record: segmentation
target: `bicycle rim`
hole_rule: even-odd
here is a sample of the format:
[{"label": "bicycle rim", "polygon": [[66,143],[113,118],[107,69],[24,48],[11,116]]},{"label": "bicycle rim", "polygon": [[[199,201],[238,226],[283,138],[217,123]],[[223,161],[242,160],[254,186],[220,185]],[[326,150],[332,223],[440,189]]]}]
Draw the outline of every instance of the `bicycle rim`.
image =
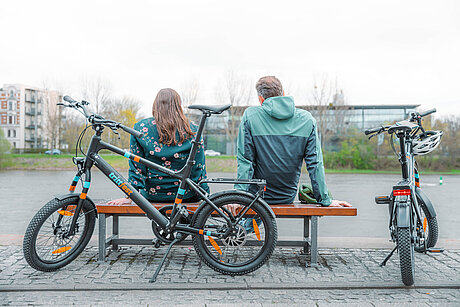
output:
[{"label": "bicycle rim", "polygon": [[[228,237],[220,239],[206,235],[207,231],[212,232],[225,232],[229,227],[223,217],[219,216],[215,210],[209,207],[200,212],[195,225],[203,229],[203,235],[194,236],[194,244],[197,252],[204,261],[208,265],[215,270],[225,274],[238,275],[244,274],[253,271],[263,265],[272,253],[276,243],[277,232],[275,220],[265,208],[256,202],[246,213],[235,227],[232,228],[232,232]],[[215,204],[226,212],[226,215],[231,215],[237,219],[241,215],[251,202],[251,199],[247,197],[238,197],[228,196],[214,202]],[[227,209],[231,204],[240,206],[233,212]]]},{"label": "bicycle rim", "polygon": [[65,234],[70,227],[71,223],[76,207],[74,204],[69,206],[64,206],[50,213],[49,215],[40,227],[35,240],[35,251],[38,258],[43,262],[48,264],[52,264],[60,262],[64,260],[72,254],[80,246],[86,235],[87,227],[89,221],[82,209],[77,220],[74,235],[66,237]]}]

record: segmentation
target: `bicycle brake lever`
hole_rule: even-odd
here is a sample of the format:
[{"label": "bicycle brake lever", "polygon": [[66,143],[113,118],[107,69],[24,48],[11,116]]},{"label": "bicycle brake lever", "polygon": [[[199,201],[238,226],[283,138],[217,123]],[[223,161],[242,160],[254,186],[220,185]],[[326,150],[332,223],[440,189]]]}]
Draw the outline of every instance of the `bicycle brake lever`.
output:
[{"label": "bicycle brake lever", "polygon": [[384,131],[384,130],[383,126],[381,129],[380,127],[380,130],[373,134],[368,137],[369,140],[379,134]]},{"label": "bicycle brake lever", "polygon": [[119,139],[121,138],[119,132],[117,131],[117,127],[115,126],[110,126],[110,128],[113,132],[113,133],[117,135],[118,139]]}]

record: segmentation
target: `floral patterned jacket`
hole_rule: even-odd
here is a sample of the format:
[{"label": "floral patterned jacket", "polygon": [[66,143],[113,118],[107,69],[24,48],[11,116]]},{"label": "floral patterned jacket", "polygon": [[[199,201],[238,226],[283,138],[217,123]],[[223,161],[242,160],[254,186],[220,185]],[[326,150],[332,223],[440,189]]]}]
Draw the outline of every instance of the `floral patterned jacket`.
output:
[{"label": "floral patterned jacket", "polygon": [[[165,145],[159,142],[159,137],[156,125],[155,119],[151,117],[142,120],[134,125],[134,129],[143,133],[143,137],[139,138],[131,136],[130,145],[130,149],[131,153],[138,155],[148,160],[175,171],[181,169],[185,164],[192,145],[192,138],[187,139],[182,143],[175,145]],[[173,202],[180,183],[178,179],[173,178],[153,169],[148,168],[142,164],[129,160],[129,182],[135,188],[147,199],[154,202]],[[195,183],[207,177],[206,171],[203,141],[198,148],[195,160],[197,160],[191,171],[191,178]],[[187,187],[184,200],[195,196],[195,193]],[[196,132],[199,127],[191,122],[190,126],[192,131]],[[200,186],[209,192],[209,188],[206,183]]]}]

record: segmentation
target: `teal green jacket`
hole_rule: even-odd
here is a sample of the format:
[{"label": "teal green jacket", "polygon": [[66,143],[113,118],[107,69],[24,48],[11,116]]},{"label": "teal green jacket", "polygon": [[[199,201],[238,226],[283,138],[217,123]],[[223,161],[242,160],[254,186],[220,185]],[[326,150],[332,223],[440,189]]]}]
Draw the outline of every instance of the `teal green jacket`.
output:
[{"label": "teal green jacket", "polygon": [[[293,202],[297,193],[302,164],[302,160],[305,160],[315,198],[322,206],[329,206],[331,202],[326,184],[322,153],[316,125],[316,121],[308,111],[296,108],[292,96],[280,96],[266,99],[261,106],[248,108],[244,113],[239,128],[237,152],[238,172],[237,177],[243,179],[264,179],[268,182],[264,198],[269,204],[288,204]],[[236,185],[236,188],[248,190],[253,193],[257,191],[256,186],[246,185]]]},{"label": "teal green jacket", "polygon": [[[182,143],[175,145],[164,145],[159,142],[159,137],[154,117],[150,117],[142,120],[135,124],[134,129],[143,133],[143,137],[139,138],[131,136],[130,145],[130,152],[148,160],[175,171],[180,170],[185,164],[189,154],[192,144],[192,138],[187,139]],[[135,188],[145,197],[150,201],[155,202],[173,202],[180,183],[178,179],[173,178],[153,169],[148,168],[142,164],[129,160],[129,182]],[[198,182],[206,177],[206,171],[204,149],[204,145],[199,145],[195,159],[196,161],[192,169],[191,176],[192,181]],[[183,200],[187,200],[197,195],[187,187]],[[198,126],[191,123],[191,131],[197,132]],[[209,193],[209,188],[206,183],[200,186]]]}]

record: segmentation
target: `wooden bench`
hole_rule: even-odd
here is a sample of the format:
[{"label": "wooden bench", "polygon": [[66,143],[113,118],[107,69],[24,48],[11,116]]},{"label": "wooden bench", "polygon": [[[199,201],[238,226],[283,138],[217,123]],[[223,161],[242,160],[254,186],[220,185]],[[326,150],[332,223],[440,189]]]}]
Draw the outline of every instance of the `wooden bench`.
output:
[{"label": "wooden bench", "polygon": [[[323,207],[315,205],[295,203],[287,205],[272,205],[271,207],[277,218],[299,218],[303,219],[303,240],[299,241],[291,240],[279,240],[276,246],[301,246],[305,254],[310,254],[310,266],[316,266],[318,262],[318,246],[317,242],[318,234],[318,217],[327,216],[357,216],[357,208],[333,207]],[[99,220],[99,227],[98,242],[99,252],[98,261],[105,261],[106,253],[106,249],[111,246],[113,250],[118,250],[118,245],[152,245],[152,239],[146,239],[120,238],[119,227],[119,216],[145,216],[145,214],[137,205],[122,205],[118,206],[103,204],[98,204],[97,209]],[[108,238],[106,234],[106,219],[112,216],[112,233]],[[199,203],[184,203],[190,211],[194,211],[198,208]],[[157,209],[169,204],[153,204]],[[181,244],[190,244],[191,241],[185,240]]]}]

